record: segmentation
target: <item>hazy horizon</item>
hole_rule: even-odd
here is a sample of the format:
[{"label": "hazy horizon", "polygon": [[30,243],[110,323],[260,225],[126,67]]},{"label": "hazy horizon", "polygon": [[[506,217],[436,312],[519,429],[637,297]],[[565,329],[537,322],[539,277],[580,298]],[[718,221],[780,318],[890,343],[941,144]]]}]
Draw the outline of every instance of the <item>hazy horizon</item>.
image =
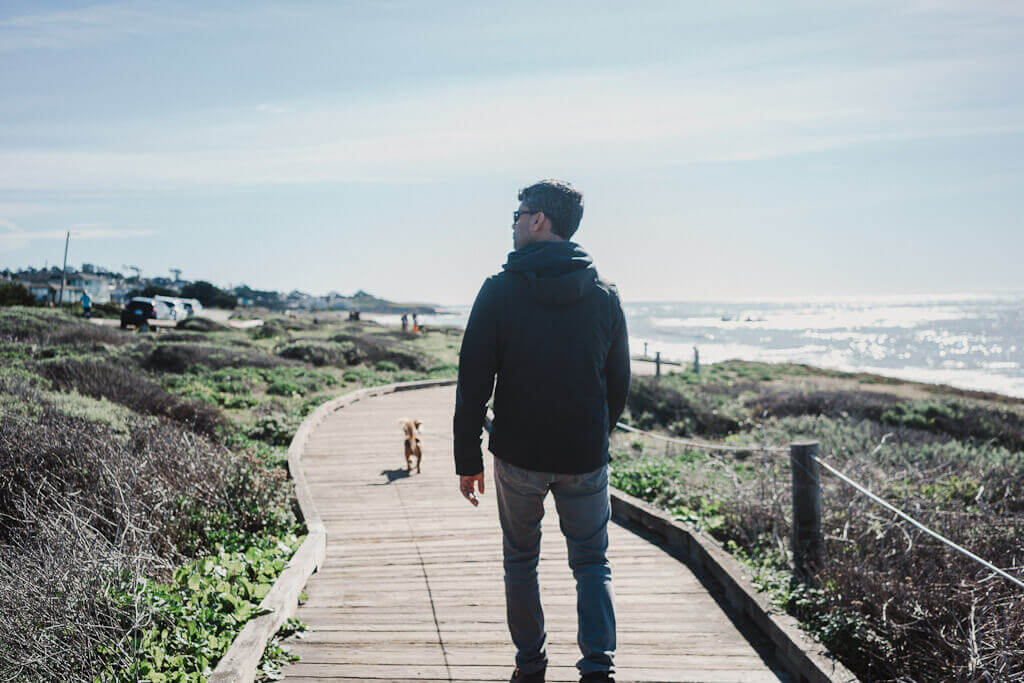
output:
[{"label": "hazy horizon", "polygon": [[544,176],[569,179],[585,194],[586,209],[577,238],[627,301],[688,301],[973,294],[1021,289],[1019,258],[1024,251],[1024,165],[1024,6],[999,0],[961,4],[950,0],[840,0],[819,8],[802,0],[686,7],[673,2],[589,2],[483,5],[462,0],[424,5],[407,0],[359,3],[212,2],[46,2],[10,0],[0,7],[0,88],[0,268],[61,264],[64,231],[72,229],[70,264],[137,265],[150,277],[180,267],[185,278],[284,291],[368,291],[385,299],[467,303],[511,250],[511,217],[518,188]]}]

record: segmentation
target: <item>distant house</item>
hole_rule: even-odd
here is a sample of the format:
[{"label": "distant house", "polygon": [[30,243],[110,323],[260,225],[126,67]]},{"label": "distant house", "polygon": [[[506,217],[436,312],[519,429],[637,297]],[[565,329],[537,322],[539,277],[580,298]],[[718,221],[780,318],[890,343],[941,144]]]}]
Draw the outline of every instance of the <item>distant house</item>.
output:
[{"label": "distant house", "polygon": [[164,277],[150,278],[150,284],[155,287],[180,292],[181,288],[181,281],[174,280]]},{"label": "distant house", "polygon": [[[111,303],[111,293],[113,289],[113,285],[109,279],[103,276],[99,275],[84,273],[78,273],[68,277],[68,284],[81,290],[88,292],[94,304]],[[67,296],[65,293],[65,300],[68,301]],[[81,298],[80,292],[77,298]]]},{"label": "distant house", "polygon": [[[61,284],[59,281],[55,282],[22,282],[21,284],[26,287],[33,298],[42,303],[51,304],[56,304],[60,298]],[[69,284],[64,287],[64,303],[76,303],[80,300],[84,290],[79,286],[73,286]]]},{"label": "distant house", "polygon": [[21,281],[16,283],[25,287],[33,298],[37,301],[45,303],[53,303],[56,299],[56,292],[59,292],[59,282],[56,290],[53,290],[51,285],[47,283]]},{"label": "distant house", "polygon": [[123,304],[127,302],[129,298],[129,293],[133,290],[131,289],[123,287],[112,288],[110,292],[110,302],[118,304]]}]

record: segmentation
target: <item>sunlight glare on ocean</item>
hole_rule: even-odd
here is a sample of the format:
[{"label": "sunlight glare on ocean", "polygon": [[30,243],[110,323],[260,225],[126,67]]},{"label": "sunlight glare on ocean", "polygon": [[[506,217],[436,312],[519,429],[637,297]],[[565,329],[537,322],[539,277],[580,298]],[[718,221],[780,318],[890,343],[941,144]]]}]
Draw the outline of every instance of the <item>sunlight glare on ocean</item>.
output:
[{"label": "sunlight glare on ocean", "polygon": [[[871,372],[892,377],[1024,397],[1024,294],[989,296],[840,299],[809,302],[676,302],[624,303],[633,355],[642,354],[646,342],[649,356],[660,350],[664,359],[692,362],[694,346],[698,347],[702,364],[732,359],[802,363],[835,370]],[[469,306],[448,307],[442,315],[420,315],[422,325],[446,325],[464,327],[469,313]],[[397,315],[364,314],[365,318],[392,325],[400,323]]]},{"label": "sunlight glare on ocean", "polygon": [[837,370],[870,372],[903,379],[948,384],[958,387],[1024,397],[1024,294],[985,297],[881,299],[799,302],[669,302],[625,304],[633,353],[642,353],[646,341],[649,355],[661,351],[663,358],[690,361],[697,346],[702,362],[711,363],[729,359],[803,363]]}]

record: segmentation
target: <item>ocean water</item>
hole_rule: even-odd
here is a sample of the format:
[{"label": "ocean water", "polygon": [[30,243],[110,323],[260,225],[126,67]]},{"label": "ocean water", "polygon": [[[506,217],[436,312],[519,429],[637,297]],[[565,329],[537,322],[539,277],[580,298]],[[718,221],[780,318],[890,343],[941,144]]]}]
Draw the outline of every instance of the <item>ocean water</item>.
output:
[{"label": "ocean water", "polygon": [[[663,358],[691,362],[697,347],[702,364],[734,359],[774,362],[793,362],[846,371],[865,371],[893,377],[1024,397],[1024,293],[1009,295],[887,297],[776,302],[624,302],[632,354],[661,352]],[[460,306],[435,316],[421,316],[422,324],[465,326],[469,306]],[[398,316],[367,316],[386,324],[398,324]]]}]

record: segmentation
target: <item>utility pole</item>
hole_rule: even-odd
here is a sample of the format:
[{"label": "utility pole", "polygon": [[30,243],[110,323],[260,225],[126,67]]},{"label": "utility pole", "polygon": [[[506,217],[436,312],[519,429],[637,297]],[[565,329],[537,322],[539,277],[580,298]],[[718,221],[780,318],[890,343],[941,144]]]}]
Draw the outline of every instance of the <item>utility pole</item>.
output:
[{"label": "utility pole", "polygon": [[62,273],[62,280],[59,300],[58,305],[60,307],[63,303],[63,299],[66,282],[66,268],[67,258],[70,236],[70,231],[68,231],[66,235],[66,240]]}]

